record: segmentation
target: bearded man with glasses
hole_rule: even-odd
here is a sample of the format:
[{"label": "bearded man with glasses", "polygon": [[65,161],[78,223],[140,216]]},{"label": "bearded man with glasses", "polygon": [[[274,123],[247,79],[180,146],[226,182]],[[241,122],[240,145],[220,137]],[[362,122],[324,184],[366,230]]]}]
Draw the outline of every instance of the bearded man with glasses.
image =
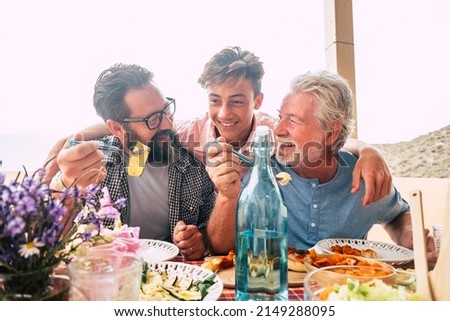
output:
[{"label": "bearded man with glasses", "polygon": [[[214,207],[216,198],[213,185],[203,165],[184,149],[180,147],[173,128],[173,118],[176,108],[175,99],[165,97],[153,81],[153,73],[137,65],[117,64],[101,73],[96,83],[94,93],[94,107],[112,134],[101,139],[103,145],[110,146],[108,154],[99,150],[99,141],[88,141],[80,143],[73,147],[61,149],[56,160],[61,171],[52,180],[52,188],[57,189],[74,183],[82,187],[101,180],[101,187],[106,186],[113,202],[122,197],[126,199],[126,206],[122,209],[121,218],[124,224],[140,227],[140,238],[155,239],[171,242],[178,246],[184,256],[191,260],[200,258],[208,252],[210,239],[215,235],[207,235],[207,224],[210,216],[222,217],[222,211],[228,211],[227,206],[219,200],[218,206]],[[138,159],[142,170],[139,176],[130,175],[131,159],[136,152],[135,147],[142,143],[150,148],[148,160]],[[83,141],[83,134],[77,134],[72,138],[78,141]],[[208,224],[221,224],[212,218]],[[99,175],[102,166],[106,167],[106,171]]]}]

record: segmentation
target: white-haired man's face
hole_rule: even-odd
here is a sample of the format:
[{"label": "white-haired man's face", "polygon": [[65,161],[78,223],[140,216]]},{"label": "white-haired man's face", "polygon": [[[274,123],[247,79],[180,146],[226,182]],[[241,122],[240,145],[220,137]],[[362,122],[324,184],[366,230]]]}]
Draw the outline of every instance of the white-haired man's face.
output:
[{"label": "white-haired man's face", "polygon": [[322,166],[325,152],[326,132],[321,129],[315,116],[314,117],[315,103],[313,97],[305,93],[291,93],[284,98],[279,113],[279,119],[274,130],[277,140],[276,158],[281,163],[287,166],[294,167],[313,167]]}]

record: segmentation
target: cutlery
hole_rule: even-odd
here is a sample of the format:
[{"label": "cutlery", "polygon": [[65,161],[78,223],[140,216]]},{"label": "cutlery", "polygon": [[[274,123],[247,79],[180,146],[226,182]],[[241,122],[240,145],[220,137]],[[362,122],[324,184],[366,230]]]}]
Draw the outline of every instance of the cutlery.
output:
[{"label": "cutlery", "polygon": [[[234,150],[233,149],[232,154],[237,155],[239,159],[251,166],[255,165],[253,160],[238,152]],[[216,140],[214,140],[213,143],[215,143],[219,144],[221,143]]]},{"label": "cutlery", "polygon": [[[117,147],[110,145],[108,145],[103,142],[99,141],[99,150],[100,150],[107,153],[120,152],[121,152],[121,149]],[[69,144],[70,144],[71,147],[81,144],[85,143],[87,141],[70,140]]]}]

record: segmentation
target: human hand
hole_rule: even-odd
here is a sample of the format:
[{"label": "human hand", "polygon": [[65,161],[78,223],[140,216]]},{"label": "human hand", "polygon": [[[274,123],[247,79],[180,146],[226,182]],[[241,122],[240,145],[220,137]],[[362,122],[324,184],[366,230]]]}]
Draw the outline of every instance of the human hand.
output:
[{"label": "human hand", "polygon": [[241,180],[240,172],[241,168],[240,164],[240,160],[237,156],[232,154],[233,147],[225,142],[224,138],[220,137],[217,140],[218,143],[211,146],[208,149],[206,157],[206,164],[205,168],[209,175],[211,180],[215,186],[216,190],[224,196],[230,198],[238,198],[240,191],[240,178]]},{"label": "human hand", "polygon": [[[432,235],[429,229],[424,229],[424,233],[425,241],[426,246],[425,246],[427,254],[427,261],[430,268],[433,268],[437,261],[438,253]],[[398,244],[409,249],[413,249],[413,242],[412,229],[410,228],[404,230],[401,234]]]},{"label": "human hand", "polygon": [[49,184],[51,179],[57,174],[60,169],[57,162],[57,157],[60,151],[64,148],[68,148],[69,146],[70,136],[59,139],[59,140],[53,145],[50,151],[44,164],[45,175],[44,180],[45,183]]},{"label": "human hand", "polygon": [[174,231],[173,237],[174,243],[180,250],[183,255],[189,260],[195,260],[201,258],[205,252],[206,249],[203,240],[203,236],[196,225],[186,225],[183,221],[179,221],[176,225]]},{"label": "human hand", "polygon": [[429,267],[433,268],[436,263],[438,258],[438,254],[439,254],[435,245],[434,239],[431,234],[430,234],[428,229],[425,229],[426,237],[427,260]]},{"label": "human hand", "polygon": [[365,194],[362,200],[363,206],[367,207],[371,203],[381,199],[390,193],[392,186],[392,177],[388,167],[380,153],[375,148],[368,146],[361,149],[359,155],[360,155],[353,172],[353,177],[351,193],[354,194],[359,190],[362,178],[365,182]]},{"label": "human hand", "polygon": [[[44,164],[45,173],[44,182],[49,183],[52,177],[54,177],[60,169],[57,162],[57,157],[60,151],[64,148],[68,148],[70,141],[73,137],[72,138],[72,135],[59,139],[52,147],[48,155]],[[84,137],[84,139],[89,140],[99,138],[111,134],[107,126],[103,122],[97,124],[91,125],[87,127],[80,132]],[[73,136],[78,137],[80,136]]]},{"label": "human hand", "polygon": [[[97,184],[103,180],[106,176],[106,172],[103,167],[103,162],[104,156],[103,152],[99,150],[99,142],[95,141],[87,141],[84,143],[70,148],[67,143],[62,150],[58,153],[57,162],[62,174],[61,179],[63,184],[67,187],[74,183],[79,187],[83,188],[91,184]],[[70,139],[83,140],[83,134],[76,134]]]}]

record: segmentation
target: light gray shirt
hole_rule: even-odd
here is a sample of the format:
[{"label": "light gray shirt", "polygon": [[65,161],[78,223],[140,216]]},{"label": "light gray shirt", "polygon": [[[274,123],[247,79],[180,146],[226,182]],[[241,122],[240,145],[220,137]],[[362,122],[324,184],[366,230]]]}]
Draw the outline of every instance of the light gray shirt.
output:
[{"label": "light gray shirt", "polygon": [[128,176],[128,181],[130,192],[130,226],[140,226],[140,238],[145,239],[153,239],[162,240],[170,242],[171,240],[169,221],[168,215],[169,211],[168,190],[168,171],[169,167],[166,165],[151,164],[147,163],[144,172],[140,177]]}]

